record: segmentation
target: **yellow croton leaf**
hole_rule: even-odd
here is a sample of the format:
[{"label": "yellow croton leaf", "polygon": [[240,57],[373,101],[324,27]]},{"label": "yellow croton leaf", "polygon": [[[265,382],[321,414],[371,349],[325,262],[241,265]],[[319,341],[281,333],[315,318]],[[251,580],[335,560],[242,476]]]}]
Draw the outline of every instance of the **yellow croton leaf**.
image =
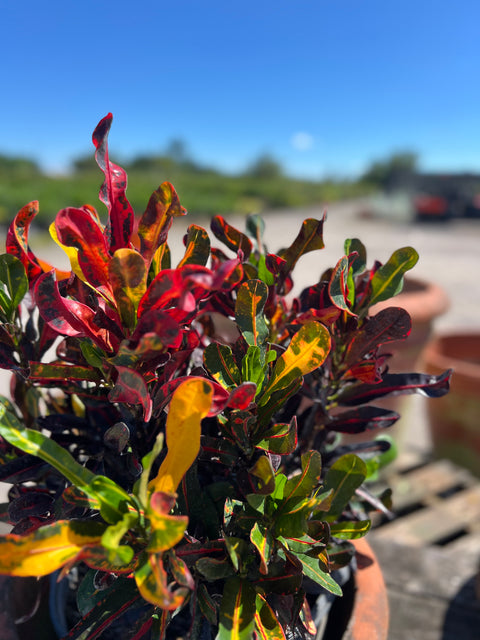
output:
[{"label": "yellow croton leaf", "polygon": [[88,283],[79,264],[78,259],[78,248],[65,245],[59,240],[54,221],[49,227],[49,232],[51,236],[56,243],[66,254],[69,259],[72,271],[81,280],[87,284]]},{"label": "yellow croton leaf", "polygon": [[95,522],[73,521],[59,521],[51,525],[44,526],[25,536],[10,534],[0,537],[0,574],[5,574],[22,577],[47,575],[60,568],[73,559],[86,547],[93,545],[100,545],[105,525]]},{"label": "yellow croton leaf", "polygon": [[173,395],[170,405],[166,423],[166,443],[168,451],[156,477],[150,482],[148,487],[150,492],[175,493],[178,486],[183,477],[196,458],[200,447],[201,421],[210,411],[213,395],[213,388],[210,382],[199,377],[185,380],[178,386]]}]

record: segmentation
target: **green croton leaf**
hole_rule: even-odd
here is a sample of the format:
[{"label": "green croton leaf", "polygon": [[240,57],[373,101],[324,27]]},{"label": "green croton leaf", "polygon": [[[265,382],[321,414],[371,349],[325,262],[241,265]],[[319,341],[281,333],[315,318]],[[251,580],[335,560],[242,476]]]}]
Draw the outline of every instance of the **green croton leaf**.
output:
[{"label": "green croton leaf", "polygon": [[260,567],[260,571],[263,575],[268,573],[268,563],[274,547],[274,540],[270,531],[264,526],[256,521],[250,533],[250,539],[252,543],[256,548],[260,556],[261,563]]},{"label": "green croton leaf", "polygon": [[207,346],[204,352],[204,364],[210,375],[226,389],[241,385],[241,374],[235,362],[232,351],[230,347],[219,343],[213,342]]},{"label": "green croton leaf", "polygon": [[343,510],[354,495],[356,490],[364,481],[367,476],[367,469],[363,460],[354,454],[346,454],[338,459],[330,468],[327,473],[325,478],[324,487],[325,491],[332,490],[332,496],[331,504],[328,512],[325,516],[325,520],[332,521],[341,515]]},{"label": "green croton leaf", "polygon": [[319,322],[312,321],[305,324],[293,336],[287,349],[277,360],[270,380],[259,401],[259,405],[265,405],[273,393],[287,387],[303,376],[321,366],[329,353],[331,341],[329,331]]},{"label": "green croton leaf", "polygon": [[258,637],[262,640],[286,640],[286,637],[282,627],[275,614],[265,598],[260,595],[256,595],[255,627]]},{"label": "green croton leaf", "polygon": [[21,302],[28,291],[29,286],[25,268],[20,260],[14,256],[9,254],[0,255],[0,306],[4,313],[8,322],[12,322],[18,306]]},{"label": "green croton leaf", "polygon": [[219,629],[216,640],[250,640],[254,634],[256,605],[255,604],[256,596],[255,591],[248,581],[235,577],[228,580],[225,585],[223,593],[219,619]]},{"label": "green croton leaf", "polygon": [[378,302],[389,299],[399,293],[403,286],[403,277],[406,272],[415,266],[418,260],[419,256],[415,249],[411,247],[405,247],[395,251],[387,262],[375,272],[370,284],[371,292],[369,303],[370,306]]},{"label": "green croton leaf", "polygon": [[330,574],[321,569],[319,560],[317,558],[308,556],[300,553],[296,555],[296,556],[302,565],[304,574],[315,582],[323,587],[328,591],[336,595],[341,596],[342,594],[342,589]]},{"label": "green croton leaf", "polygon": [[253,346],[263,346],[267,340],[268,334],[268,329],[264,315],[264,309],[268,294],[268,287],[260,280],[249,280],[241,285],[238,291],[235,309],[235,316],[237,324],[248,345]]}]

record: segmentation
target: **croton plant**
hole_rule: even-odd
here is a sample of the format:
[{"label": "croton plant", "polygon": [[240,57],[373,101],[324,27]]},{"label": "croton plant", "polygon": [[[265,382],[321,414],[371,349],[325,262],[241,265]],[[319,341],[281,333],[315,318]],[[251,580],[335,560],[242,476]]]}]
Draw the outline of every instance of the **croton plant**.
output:
[{"label": "croton plant", "polygon": [[71,612],[65,639],[106,637],[120,620],[123,638],[210,638],[245,640],[252,637],[280,640],[294,633],[307,637],[315,632],[310,609],[312,585],[341,596],[331,571],[349,563],[356,552],[350,540],[363,536],[370,527],[369,511],[388,509],[388,495],[374,496],[366,485],[391,446],[385,439],[346,445],[341,436],[391,426],[399,414],[369,404],[378,397],[419,390],[433,397],[447,392],[449,373],[436,378],[419,374],[390,374],[382,346],[407,337],[412,324],[406,311],[395,306],[369,316],[369,307],[400,292],[404,274],[418,258],[414,248],[401,248],[385,263],[366,268],[366,249],[357,238],[345,241],[345,255],[296,298],[290,296],[294,268],[302,254],[323,249],[323,220],[306,219],[291,245],[273,254],[264,247],[264,223],[258,216],[247,217],[245,234],[216,216],[210,229],[223,248],[211,247],[208,231],[191,223],[184,239],[185,251],[179,263],[172,267],[167,235],[176,218],[186,214],[172,185],[165,182],[153,193],[142,216],[136,217],[126,197],[126,171],[109,161],[107,143],[111,113],[99,123],[93,134],[97,162],[106,177],[99,194],[109,213],[105,226],[93,206],[61,209],[49,231],[70,259],[71,270],[59,271],[37,257],[29,247],[28,234],[39,205],[33,201],[18,212],[7,233],[6,253],[0,257],[0,366],[11,372],[11,399],[3,398],[0,407],[0,480],[12,485],[2,514],[13,530],[0,538],[0,573],[16,576],[77,575],[76,611]]}]

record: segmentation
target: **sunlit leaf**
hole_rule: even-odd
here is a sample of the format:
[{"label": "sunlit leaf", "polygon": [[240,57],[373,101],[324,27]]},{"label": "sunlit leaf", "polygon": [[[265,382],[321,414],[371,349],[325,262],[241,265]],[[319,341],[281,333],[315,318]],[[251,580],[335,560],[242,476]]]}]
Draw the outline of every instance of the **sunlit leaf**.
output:
[{"label": "sunlit leaf", "polygon": [[[41,260],[34,255],[29,246],[28,239],[30,225],[33,219],[38,213],[39,209],[39,205],[38,201],[32,201],[20,209],[11,224],[8,230],[6,240],[6,247],[7,253],[16,257],[21,261],[25,268],[29,282],[32,283],[37,276],[44,272],[52,270],[53,266]],[[68,277],[69,273],[58,270],[55,271],[59,279]]]},{"label": "sunlit leaf", "polygon": [[219,623],[219,628],[217,640],[249,640],[253,636],[255,623],[254,617],[256,609],[255,604],[255,600],[256,596],[255,591],[248,581],[236,577],[228,579],[224,588],[220,610]]},{"label": "sunlit leaf", "polygon": [[255,627],[259,640],[286,640],[286,637],[282,627],[275,614],[263,596],[256,594]]},{"label": "sunlit leaf", "polygon": [[210,240],[207,232],[203,228],[196,225],[190,225],[188,228],[186,238],[186,248],[185,253],[178,265],[178,268],[186,264],[206,265],[210,256]]},{"label": "sunlit leaf", "polygon": [[138,229],[138,233],[140,240],[140,252],[147,265],[149,265],[155,253],[160,246],[165,243],[174,217],[182,216],[186,214],[186,210],[181,206],[176,191],[170,183],[164,182],[152,195],[149,201],[146,209],[139,222]]},{"label": "sunlit leaf", "polygon": [[321,366],[330,351],[330,336],[328,330],[318,322],[309,322],[301,327],[299,331],[293,336],[287,349],[277,360],[269,383],[264,391],[259,403],[261,405],[265,405],[272,393],[289,386],[295,380]]},{"label": "sunlit leaf", "polygon": [[68,520],[41,527],[31,534],[24,536],[10,534],[0,537],[0,573],[18,576],[37,576],[48,575],[76,557],[85,545],[99,545],[106,525],[92,521],[87,522],[72,520]]},{"label": "sunlit leaf", "polygon": [[330,574],[322,570],[318,558],[308,556],[304,554],[298,554],[297,557],[303,565],[303,571],[305,575],[328,591],[336,595],[341,596],[343,591],[336,581],[332,578]]},{"label": "sunlit leaf", "polygon": [[370,530],[371,524],[371,520],[361,520],[359,521],[343,521],[336,523],[332,523],[330,526],[331,537],[343,539],[355,539],[363,537]]},{"label": "sunlit leaf", "polygon": [[135,327],[137,318],[137,310],[141,299],[145,293],[147,282],[147,272],[144,259],[136,250],[124,248],[126,249],[118,249],[111,260],[108,267],[110,282],[116,303],[122,320],[125,326],[132,330]]},{"label": "sunlit leaf", "polygon": [[133,229],[134,221],[134,212],[126,197],[127,179],[126,172],[120,167],[109,161],[108,150],[108,135],[113,117],[109,112],[98,124],[92,136],[92,140],[96,149],[95,156],[97,163],[105,175],[105,179],[100,189],[99,198],[107,207],[109,216],[105,234],[112,255],[117,249],[128,248]]},{"label": "sunlit leaf", "polygon": [[260,572],[263,574],[267,574],[268,570],[268,563],[273,550],[274,542],[273,536],[269,530],[257,521],[252,528],[250,534],[250,539],[252,543],[256,548],[260,556],[261,563],[260,566]]},{"label": "sunlit leaf", "polygon": [[320,221],[313,219],[306,219],[302,224],[302,226],[297,236],[291,245],[286,249],[279,252],[279,256],[285,260],[287,264],[288,271],[292,270],[300,257],[306,253],[324,248],[323,235],[323,230],[324,218]]},{"label": "sunlit leaf", "polygon": [[102,291],[108,295],[109,289],[108,265],[110,258],[106,241],[103,234],[103,230],[92,218],[90,211],[85,208],[76,208],[70,207],[62,210],[58,213],[55,222],[56,235],[62,245],[78,249],[77,260],[85,280],[94,287],[103,287]]},{"label": "sunlit leaf", "polygon": [[415,249],[411,247],[405,247],[395,251],[386,263],[376,271],[370,283],[371,293],[369,301],[369,305],[391,298],[401,291],[403,284],[403,277],[404,273],[414,267],[418,260],[419,256]]},{"label": "sunlit leaf", "polygon": [[237,293],[237,297],[235,309],[235,317],[238,327],[242,333],[247,343],[252,346],[261,346],[265,343],[268,336],[268,328],[264,316],[264,309],[268,294],[268,287],[260,280],[249,280],[241,285]]},{"label": "sunlit leaf", "polygon": [[174,493],[184,475],[197,456],[200,446],[201,420],[206,417],[211,407],[213,392],[212,384],[201,378],[190,378],[181,383],[174,392],[170,405],[166,425],[166,444],[168,448],[167,455],[160,467],[157,477],[149,483],[149,490],[154,491],[161,491],[167,493]]},{"label": "sunlit leaf", "polygon": [[135,571],[135,580],[142,597],[149,602],[165,610],[175,610],[183,603],[184,599],[188,592],[188,589],[182,587],[173,591],[170,589],[168,576],[163,564],[161,554],[152,554],[145,555],[145,556],[139,567]]},{"label": "sunlit leaf", "polygon": [[252,243],[248,237],[234,227],[228,224],[222,216],[217,215],[212,218],[211,227],[213,234],[230,249],[236,253],[241,250],[244,256],[244,260],[248,258],[252,250]]},{"label": "sunlit leaf", "polygon": [[349,260],[347,256],[345,256],[340,259],[332,273],[329,283],[329,294],[332,301],[336,307],[350,315],[356,315],[350,308],[350,297],[348,288]]}]

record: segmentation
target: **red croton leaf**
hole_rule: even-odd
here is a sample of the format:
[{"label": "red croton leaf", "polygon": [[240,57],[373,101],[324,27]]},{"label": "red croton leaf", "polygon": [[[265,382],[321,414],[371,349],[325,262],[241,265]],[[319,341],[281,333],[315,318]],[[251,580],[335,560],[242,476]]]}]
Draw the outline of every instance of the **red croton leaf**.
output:
[{"label": "red croton leaf", "polygon": [[62,210],[58,213],[55,222],[55,227],[58,239],[65,246],[78,248],[78,263],[87,282],[95,288],[106,287],[106,293],[110,293],[108,266],[110,259],[107,242],[104,237],[103,230],[93,217],[90,210],[86,208],[76,208],[70,207]]},{"label": "red croton leaf", "polygon": [[111,402],[125,402],[131,404],[140,404],[143,409],[145,422],[149,422],[152,412],[152,400],[146,383],[143,377],[135,371],[127,367],[117,366],[118,377],[115,386],[110,392],[108,397]]},{"label": "red croton leaf", "polygon": [[[52,270],[52,266],[36,257],[28,246],[28,236],[30,225],[33,219],[37,214],[39,210],[39,205],[38,201],[32,201],[20,209],[8,229],[6,241],[6,250],[8,254],[13,255],[19,259],[25,267],[30,286],[36,278],[44,272]],[[56,270],[57,275],[59,279],[67,278],[70,274],[67,272]]]},{"label": "red croton leaf", "polygon": [[166,242],[169,230],[175,217],[186,215],[186,211],[180,204],[178,196],[173,186],[168,182],[164,182],[151,196],[146,209],[139,222],[138,229],[138,235],[140,239],[140,252],[148,267],[157,249]]},{"label": "red croton leaf", "polygon": [[134,225],[134,212],[126,197],[127,175],[123,169],[110,161],[108,153],[108,134],[114,117],[109,113],[98,124],[92,136],[92,140],[96,150],[95,157],[100,168],[105,175],[105,180],[101,187],[99,195],[101,201],[106,205],[109,215],[107,226],[105,230],[106,241],[112,254],[118,249],[129,247]]}]

